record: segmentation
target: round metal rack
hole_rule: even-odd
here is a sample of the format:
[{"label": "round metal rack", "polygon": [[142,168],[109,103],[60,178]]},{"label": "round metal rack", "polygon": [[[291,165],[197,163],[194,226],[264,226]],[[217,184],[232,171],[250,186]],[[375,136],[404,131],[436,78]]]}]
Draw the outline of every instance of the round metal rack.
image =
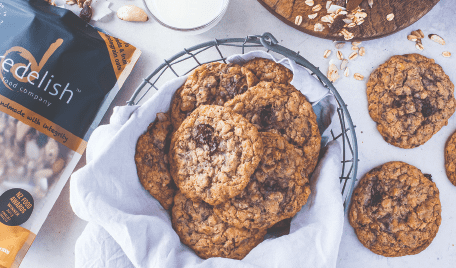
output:
[{"label": "round metal rack", "polygon": [[280,57],[285,57],[308,69],[313,76],[321,82],[323,86],[329,89],[336,99],[338,106],[337,111],[339,122],[337,129],[332,123],[333,128],[330,131],[333,140],[337,140],[341,143],[342,151],[342,167],[340,175],[341,192],[344,200],[344,211],[347,213],[352,193],[356,179],[358,164],[358,149],[356,135],[351,117],[346,105],[336,89],[333,85],[321,71],[296,52],[280,45],[274,36],[268,32],[261,35],[253,35],[242,38],[217,39],[207,42],[185,49],[168,59],[152,72],[138,87],[130,99],[127,103],[129,105],[136,105],[159,89],[161,85],[173,78],[184,76],[200,65],[211,62],[222,62],[226,63],[227,55],[245,53],[249,50],[265,50],[272,54],[276,54]]}]

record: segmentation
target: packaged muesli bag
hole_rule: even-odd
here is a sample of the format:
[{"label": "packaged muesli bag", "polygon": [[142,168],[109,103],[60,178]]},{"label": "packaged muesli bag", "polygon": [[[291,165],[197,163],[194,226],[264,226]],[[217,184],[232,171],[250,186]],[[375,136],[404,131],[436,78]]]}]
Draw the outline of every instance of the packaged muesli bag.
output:
[{"label": "packaged muesli bag", "polygon": [[99,122],[134,66],[141,53],[138,49],[131,45],[101,32],[91,26],[70,11],[50,5],[43,0],[0,0],[0,259],[0,267],[17,267],[27,251],[69,177],[85,150],[88,138]]}]

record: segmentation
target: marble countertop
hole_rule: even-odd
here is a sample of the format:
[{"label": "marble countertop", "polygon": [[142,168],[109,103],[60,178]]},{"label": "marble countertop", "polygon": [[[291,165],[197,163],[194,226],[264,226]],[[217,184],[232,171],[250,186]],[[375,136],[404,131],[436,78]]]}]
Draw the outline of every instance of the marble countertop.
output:
[{"label": "marble countertop", "polygon": [[[454,267],[456,262],[456,187],[451,184],[445,175],[443,154],[445,141],[456,129],[456,115],[450,119],[448,126],[444,127],[425,144],[415,149],[400,149],[386,143],[376,129],[376,125],[368,115],[366,91],[366,81],[371,72],[390,57],[397,54],[420,53],[435,60],[441,65],[452,81],[456,83],[456,35],[455,31],[456,19],[456,5],[450,0],[441,0],[427,15],[411,26],[385,38],[362,42],[367,54],[349,63],[351,76],[339,79],[334,84],[347,105],[355,125],[359,148],[359,161],[358,179],[374,167],[389,161],[396,160],[407,162],[430,174],[439,189],[442,206],[442,223],[436,237],[429,247],[418,255],[395,258],[388,258],[374,254],[362,246],[346,218],[337,264],[337,268],[372,267]],[[336,59],[333,41],[316,38],[298,31],[286,25],[267,11],[256,0],[231,0],[227,11],[222,20],[214,28],[200,35],[184,36],[166,29],[152,19],[143,23],[133,23],[119,20],[114,13],[100,21],[91,23],[105,30],[113,35],[134,45],[143,52],[135,68],[111,106],[101,123],[107,123],[113,107],[124,104],[144,78],[166,59],[187,47],[219,38],[243,37],[270,31],[282,45],[298,52],[326,74],[330,59]],[[87,224],[74,214],[69,203],[69,183],[67,183],[20,267],[27,268],[49,268],[74,267],[75,258],[74,251],[75,242]],[[433,42],[427,38],[423,39],[424,50],[420,52],[415,47],[414,43],[407,40],[407,35],[412,31],[420,28],[426,34],[434,33],[443,37],[446,42],[445,47]],[[133,4],[145,8],[142,0],[111,0],[111,9],[116,10],[124,4]],[[353,73],[360,73],[366,77],[363,82],[353,79]],[[351,46],[347,44],[341,51],[347,56],[351,51]],[[328,59],[323,58],[323,54],[326,49],[334,51]],[[440,54],[444,51],[450,51],[453,55],[449,58],[445,58]]]}]

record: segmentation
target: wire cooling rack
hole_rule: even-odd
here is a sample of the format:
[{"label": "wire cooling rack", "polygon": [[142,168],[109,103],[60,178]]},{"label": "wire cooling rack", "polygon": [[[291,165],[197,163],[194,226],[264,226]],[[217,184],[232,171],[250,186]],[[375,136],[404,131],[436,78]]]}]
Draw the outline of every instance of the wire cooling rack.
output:
[{"label": "wire cooling rack", "polygon": [[321,71],[297,53],[280,45],[273,35],[269,33],[265,33],[262,35],[253,35],[242,38],[216,39],[213,41],[203,43],[183,50],[165,61],[146,78],[141,83],[127,103],[129,105],[134,105],[138,104],[159,89],[161,85],[173,78],[184,76],[200,65],[211,62],[222,62],[226,63],[226,55],[245,53],[249,50],[265,50],[270,53],[272,52],[279,57],[286,57],[294,61],[298,64],[308,69],[313,76],[322,83],[324,87],[328,88],[337,101],[338,106],[337,111],[339,122],[333,123],[330,132],[333,140],[337,140],[341,143],[342,149],[342,167],[340,175],[341,192],[344,200],[344,211],[347,213],[356,178],[358,163],[358,151],[356,135],[351,117],[346,105],[333,85]]}]

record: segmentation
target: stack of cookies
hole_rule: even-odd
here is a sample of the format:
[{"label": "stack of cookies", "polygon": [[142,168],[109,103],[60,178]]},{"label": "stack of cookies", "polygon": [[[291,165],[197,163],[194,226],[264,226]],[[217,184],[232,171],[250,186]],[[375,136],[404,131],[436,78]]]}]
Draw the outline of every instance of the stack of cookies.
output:
[{"label": "stack of cookies", "polygon": [[290,84],[293,77],[292,72],[283,66],[272,61],[260,58],[256,58],[242,65],[218,63],[211,63],[200,66],[191,73],[183,86],[177,90],[172,101],[170,112],[157,114],[157,118],[138,139],[135,158],[140,183],[167,209],[172,208],[171,213],[173,227],[183,243],[189,246],[202,258],[219,257],[242,259],[254,247],[262,241],[268,229],[278,222],[293,217],[307,201],[310,194],[309,177],[317,163],[321,139],[315,114],[305,96]]}]

